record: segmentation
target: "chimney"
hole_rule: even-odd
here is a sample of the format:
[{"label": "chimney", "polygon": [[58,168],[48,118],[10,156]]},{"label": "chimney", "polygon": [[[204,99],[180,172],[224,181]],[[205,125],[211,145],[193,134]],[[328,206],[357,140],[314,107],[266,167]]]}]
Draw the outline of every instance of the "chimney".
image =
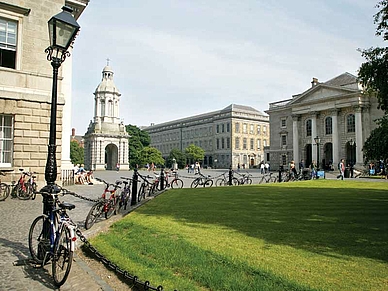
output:
[{"label": "chimney", "polygon": [[313,78],[311,83],[313,88],[315,86],[318,84],[318,79],[317,78]]},{"label": "chimney", "polygon": [[72,137],[76,136],[75,135],[75,128],[72,128]]}]

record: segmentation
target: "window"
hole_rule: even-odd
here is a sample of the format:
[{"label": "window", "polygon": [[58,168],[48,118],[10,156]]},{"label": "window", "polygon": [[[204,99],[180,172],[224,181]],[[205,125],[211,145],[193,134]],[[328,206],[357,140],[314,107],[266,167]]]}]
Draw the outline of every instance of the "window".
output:
[{"label": "window", "polygon": [[225,147],[225,140],[223,137],[221,140],[221,148],[224,149]]},{"label": "window", "polygon": [[226,146],[228,150],[230,147],[230,139],[228,136],[226,140],[227,145]]},{"label": "window", "polygon": [[239,133],[240,131],[240,124],[239,123],[235,123],[235,133]]},{"label": "window", "polygon": [[17,32],[17,21],[8,20],[0,17],[0,66],[15,69],[16,67],[16,54]]},{"label": "window", "polygon": [[246,151],[247,147],[247,138],[243,138],[243,149],[245,149]]},{"label": "window", "polygon": [[239,137],[236,137],[235,140],[235,149],[240,149],[240,141]]},{"label": "window", "polygon": [[283,154],[282,157],[282,164],[283,166],[287,164],[287,156]]},{"label": "window", "polygon": [[219,130],[219,125],[217,123],[216,130],[217,135],[220,131]]},{"label": "window", "polygon": [[261,141],[259,138],[257,141],[257,149],[260,150],[261,148]]},{"label": "window", "polygon": [[263,141],[263,146],[266,147],[267,145],[267,140],[265,138]]},{"label": "window", "polygon": [[226,125],[222,124],[222,133],[226,132],[225,131],[225,126]]},{"label": "window", "polygon": [[230,132],[230,125],[228,122],[226,125],[226,132]]},{"label": "window", "polygon": [[286,128],[286,118],[282,118],[281,121],[281,128]]},{"label": "window", "polygon": [[254,140],[252,137],[250,140],[250,149],[253,150],[254,150]]},{"label": "window", "polygon": [[306,136],[311,136],[312,134],[312,123],[311,119],[310,119],[306,121]]},{"label": "window", "polygon": [[267,128],[264,124],[263,129],[263,135],[267,135]]},{"label": "window", "polygon": [[257,127],[257,134],[260,135],[261,133],[261,127],[259,124]]},{"label": "window", "polygon": [[101,116],[105,116],[105,100],[101,100]]},{"label": "window", "polygon": [[281,138],[281,144],[282,146],[286,146],[287,144],[287,136],[286,135],[282,135]]},{"label": "window", "polygon": [[247,125],[245,122],[243,125],[243,133],[247,133]]},{"label": "window", "polygon": [[254,125],[252,124],[250,124],[250,129],[249,133],[252,134],[254,133]]},{"label": "window", "polygon": [[216,140],[216,149],[219,149],[220,147],[220,143],[218,137]]},{"label": "window", "polygon": [[353,114],[349,114],[347,117],[347,130],[348,134],[350,132],[355,132],[355,115]]},{"label": "window", "polygon": [[326,135],[332,134],[332,117],[327,117],[325,120],[325,131]]},{"label": "window", "polygon": [[8,166],[8,167],[12,166],[13,144],[13,116],[9,115],[0,115],[0,166]]}]

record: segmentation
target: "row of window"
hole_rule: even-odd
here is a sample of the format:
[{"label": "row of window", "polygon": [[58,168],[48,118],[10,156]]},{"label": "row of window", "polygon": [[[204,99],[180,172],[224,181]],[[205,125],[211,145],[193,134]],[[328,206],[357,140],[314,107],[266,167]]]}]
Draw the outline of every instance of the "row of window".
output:
[{"label": "row of window", "polygon": [[[252,150],[260,150],[262,149],[261,144],[261,140],[259,139],[257,139],[256,144],[257,148],[256,149],[254,148],[255,144],[255,140],[256,139],[252,138],[250,139],[249,140],[249,149]],[[242,138],[242,148],[243,150],[247,150],[248,148],[248,139],[246,138]],[[235,139],[235,149],[240,149],[240,139],[241,138],[237,137]],[[263,147],[266,147],[267,145],[267,141],[265,138],[263,141]]]},{"label": "row of window", "polygon": [[[255,134],[255,125],[253,124],[249,124],[249,128],[247,123],[243,123],[242,126],[242,133],[247,134],[247,133],[251,134]],[[256,128],[256,134],[259,135],[267,135],[267,126],[265,125],[257,125]],[[240,133],[240,123],[235,123],[235,133]],[[247,130],[249,129],[249,131]]]},{"label": "row of window", "polygon": [[[351,133],[355,132],[355,115],[353,114],[348,114],[346,118],[346,132]],[[327,135],[332,134],[333,130],[332,117],[326,117],[324,121],[325,125],[324,130],[325,128],[325,134]],[[312,134],[312,120],[308,119],[305,124],[306,136],[311,136]]]}]

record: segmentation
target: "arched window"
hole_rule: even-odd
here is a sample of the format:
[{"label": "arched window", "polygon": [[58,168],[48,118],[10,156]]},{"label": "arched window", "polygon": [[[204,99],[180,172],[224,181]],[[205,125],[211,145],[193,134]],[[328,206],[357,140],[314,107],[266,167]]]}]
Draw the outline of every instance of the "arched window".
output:
[{"label": "arched window", "polygon": [[347,131],[348,133],[353,132],[355,132],[355,115],[353,114],[349,114],[347,117]]},{"label": "arched window", "polygon": [[327,135],[332,134],[332,117],[327,117],[325,120],[325,134]]},{"label": "arched window", "polygon": [[310,119],[306,121],[306,136],[311,136],[312,134],[312,123],[311,119]]}]

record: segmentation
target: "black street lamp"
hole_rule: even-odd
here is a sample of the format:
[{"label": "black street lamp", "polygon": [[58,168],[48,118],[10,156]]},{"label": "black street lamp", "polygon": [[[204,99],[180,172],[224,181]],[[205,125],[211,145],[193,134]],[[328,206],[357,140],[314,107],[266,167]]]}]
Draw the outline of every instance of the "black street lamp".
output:
[{"label": "black street lamp", "polygon": [[319,148],[320,143],[320,139],[317,135],[314,139],[315,142],[317,146],[317,170],[319,170],[319,159],[320,161],[319,153],[320,149]]},{"label": "black street lamp", "polygon": [[51,62],[53,69],[52,97],[51,102],[50,131],[48,149],[48,153],[45,171],[45,178],[47,185],[43,187],[42,191],[50,193],[58,193],[59,191],[55,184],[57,173],[56,150],[56,129],[57,107],[57,92],[58,70],[61,65],[70,54],[67,50],[73,42],[80,28],[80,27],[72,15],[73,10],[69,7],[65,6],[61,9],[64,10],[51,18],[48,22],[50,45],[45,51],[47,54],[47,60]]},{"label": "black street lamp", "polygon": [[353,164],[354,166],[353,157],[353,149],[354,143],[353,139],[350,139],[349,143],[350,147],[350,174],[351,178],[353,178]]}]

